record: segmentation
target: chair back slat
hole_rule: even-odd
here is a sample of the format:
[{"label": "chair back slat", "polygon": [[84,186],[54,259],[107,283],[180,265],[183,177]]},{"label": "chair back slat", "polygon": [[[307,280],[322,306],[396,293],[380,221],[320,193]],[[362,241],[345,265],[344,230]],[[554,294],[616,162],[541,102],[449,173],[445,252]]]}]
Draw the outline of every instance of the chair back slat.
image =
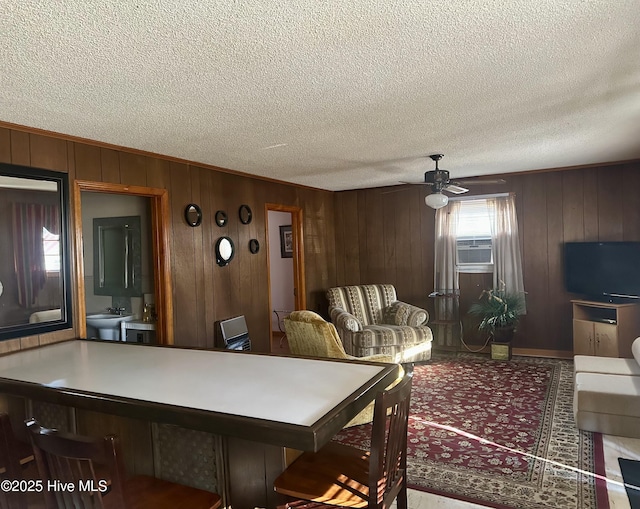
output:
[{"label": "chair back slat", "polygon": [[381,393],[376,398],[372,428],[369,479],[370,492],[369,509],[387,509],[406,484],[407,439],[408,419],[410,404],[410,398],[413,374],[411,369],[406,369],[404,378],[392,388]]},{"label": "chair back slat", "polygon": [[[62,484],[60,487],[62,491],[56,491],[56,499],[59,507],[80,507],[90,509],[99,509],[103,507],[102,501],[102,497],[90,492],[84,490],[79,491],[78,481],[88,482],[95,479],[95,474],[91,460],[78,459],[58,456],[44,452],[44,456],[49,467],[49,471],[52,479],[60,481]],[[70,483],[75,487],[75,491],[71,492],[64,488],[62,488]]]},{"label": "chair back slat", "polygon": [[411,365],[406,365],[404,377],[392,387],[378,393],[376,397],[369,452],[351,445],[331,442],[316,452],[305,452],[288,467],[274,482],[275,491],[289,498],[287,504],[281,507],[301,509],[330,509],[334,507],[355,507],[371,509],[389,509],[396,500],[398,509],[408,509],[406,469],[408,420],[413,373]]},{"label": "chair back slat", "polygon": [[[59,489],[45,491],[45,504],[47,509],[104,509],[103,496],[107,496],[116,507],[126,508],[122,486],[123,475],[121,470],[122,464],[119,460],[119,444],[117,437],[110,435],[103,438],[90,438],[41,427],[33,418],[26,422],[34,452],[39,473],[45,486],[50,482],[60,482]],[[105,481],[96,473],[100,471],[102,476],[109,476],[110,488],[105,494],[99,491],[99,481]],[[66,489],[70,485],[74,486],[74,490]],[[84,489],[79,489],[81,482]]]}]

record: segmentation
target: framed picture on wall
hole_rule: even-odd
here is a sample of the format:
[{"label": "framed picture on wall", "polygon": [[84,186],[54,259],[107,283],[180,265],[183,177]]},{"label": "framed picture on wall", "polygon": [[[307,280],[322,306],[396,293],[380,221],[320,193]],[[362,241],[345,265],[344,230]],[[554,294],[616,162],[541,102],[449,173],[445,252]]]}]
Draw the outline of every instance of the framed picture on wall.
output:
[{"label": "framed picture on wall", "polygon": [[291,225],[283,225],[279,227],[280,229],[281,258],[292,258],[293,254],[293,244],[292,229]]}]

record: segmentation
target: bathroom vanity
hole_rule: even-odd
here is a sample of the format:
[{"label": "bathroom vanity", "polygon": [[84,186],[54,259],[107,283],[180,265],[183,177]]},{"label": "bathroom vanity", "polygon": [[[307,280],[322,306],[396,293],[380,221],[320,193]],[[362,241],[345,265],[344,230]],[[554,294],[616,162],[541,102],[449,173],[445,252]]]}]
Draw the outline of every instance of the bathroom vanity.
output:
[{"label": "bathroom vanity", "polygon": [[[142,320],[134,320],[130,321],[125,321],[121,322],[121,333],[120,335],[121,341],[124,341],[147,344],[155,344],[155,329],[156,327],[155,322],[146,322]],[[135,337],[131,337],[134,333]]]}]

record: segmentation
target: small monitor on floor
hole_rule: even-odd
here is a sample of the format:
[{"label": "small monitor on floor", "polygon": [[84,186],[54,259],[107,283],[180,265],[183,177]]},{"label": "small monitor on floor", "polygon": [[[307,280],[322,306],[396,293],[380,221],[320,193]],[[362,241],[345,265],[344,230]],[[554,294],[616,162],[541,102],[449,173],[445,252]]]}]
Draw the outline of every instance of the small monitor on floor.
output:
[{"label": "small monitor on floor", "polygon": [[248,332],[246,321],[244,315],[243,315],[217,322],[216,330],[218,337],[216,341],[216,346],[224,349],[241,350],[251,350],[251,343]]}]

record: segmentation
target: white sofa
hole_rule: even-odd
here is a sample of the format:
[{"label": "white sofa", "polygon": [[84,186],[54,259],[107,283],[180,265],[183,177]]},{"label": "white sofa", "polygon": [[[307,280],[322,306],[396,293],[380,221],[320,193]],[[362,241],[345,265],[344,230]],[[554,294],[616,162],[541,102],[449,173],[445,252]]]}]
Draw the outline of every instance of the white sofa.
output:
[{"label": "white sofa", "polygon": [[629,359],[579,355],[574,357],[575,384],[574,389],[574,414],[577,427],[583,430],[636,438],[640,438],[640,337],[634,341],[632,348],[633,358]]}]

